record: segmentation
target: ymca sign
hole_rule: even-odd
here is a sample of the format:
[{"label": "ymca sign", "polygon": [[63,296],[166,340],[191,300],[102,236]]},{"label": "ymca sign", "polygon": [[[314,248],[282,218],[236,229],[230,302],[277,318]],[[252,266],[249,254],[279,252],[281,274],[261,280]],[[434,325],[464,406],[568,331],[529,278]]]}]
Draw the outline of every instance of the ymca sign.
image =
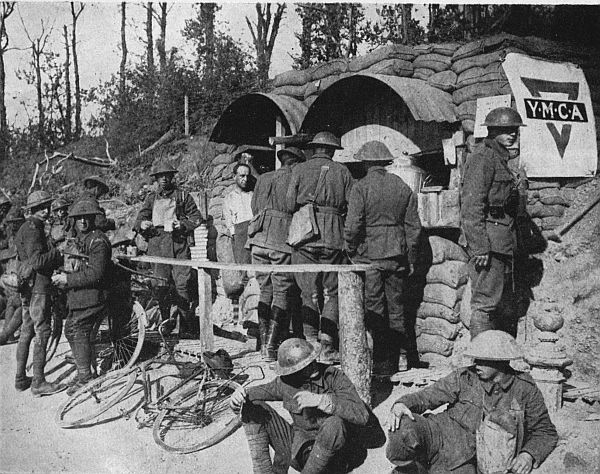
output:
[{"label": "ymca sign", "polygon": [[517,109],[527,125],[521,129],[520,148],[521,163],[526,167],[529,177],[566,177],[591,176],[595,174],[597,163],[597,149],[595,123],[589,89],[582,70],[572,63],[556,63],[534,59],[518,53],[510,53],[502,65],[507,76],[515,99]]}]

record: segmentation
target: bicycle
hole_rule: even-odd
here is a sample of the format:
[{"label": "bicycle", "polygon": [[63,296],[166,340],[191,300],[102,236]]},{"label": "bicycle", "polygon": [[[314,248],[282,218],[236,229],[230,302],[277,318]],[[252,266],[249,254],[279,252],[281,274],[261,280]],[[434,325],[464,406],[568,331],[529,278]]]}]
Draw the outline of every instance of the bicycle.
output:
[{"label": "bicycle", "polygon": [[[263,370],[258,366],[261,376],[252,379],[244,373],[249,367],[230,377],[224,375],[233,373],[233,364],[228,368],[211,366],[211,354],[205,352],[200,359],[198,355],[173,350],[164,338],[163,329],[168,320],[160,323],[158,332],[163,341],[163,348],[157,356],[133,368],[117,370],[90,382],[79,390],[57,410],[55,421],[62,428],[82,427],[106,412],[127,397],[136,381],[141,381],[143,397],[135,415],[139,428],[153,426],[153,437],[156,443],[169,452],[190,453],[213,446],[230,435],[241,426],[241,419],[228,406],[229,396],[242,386],[242,377],[246,379],[244,383],[265,378]],[[150,374],[163,366],[171,366],[177,369],[176,377],[182,379],[166,392],[158,379],[154,396]],[[197,362],[176,361],[176,353],[198,358]],[[127,416],[130,412],[123,411],[116,417]]]}]

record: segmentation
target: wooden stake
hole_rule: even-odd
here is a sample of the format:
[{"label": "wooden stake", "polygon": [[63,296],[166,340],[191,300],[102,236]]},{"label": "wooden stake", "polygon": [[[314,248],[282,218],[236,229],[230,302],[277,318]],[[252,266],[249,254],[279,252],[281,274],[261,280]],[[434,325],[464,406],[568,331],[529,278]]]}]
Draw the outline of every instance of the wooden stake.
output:
[{"label": "wooden stake", "polygon": [[189,136],[189,114],[188,105],[189,99],[188,101],[188,97],[187,93],[184,97],[184,130],[185,136]]},{"label": "wooden stake", "polygon": [[338,272],[339,322],[339,332],[341,359],[341,368],[353,383],[361,399],[370,406],[371,402],[371,374],[372,364],[371,355],[367,342],[367,338],[364,320],[364,282],[360,275],[354,272]]},{"label": "wooden stake", "polygon": [[199,319],[200,339],[201,352],[214,350],[213,324],[212,321],[212,300],[211,277],[209,272],[201,268],[197,268],[198,274],[198,296],[199,298],[196,313]]}]

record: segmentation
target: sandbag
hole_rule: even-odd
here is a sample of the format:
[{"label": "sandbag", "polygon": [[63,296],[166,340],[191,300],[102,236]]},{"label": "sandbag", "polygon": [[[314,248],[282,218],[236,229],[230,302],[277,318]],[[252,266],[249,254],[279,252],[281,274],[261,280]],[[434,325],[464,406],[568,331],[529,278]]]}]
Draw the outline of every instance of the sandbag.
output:
[{"label": "sandbag", "polygon": [[417,337],[417,348],[420,353],[434,353],[438,354],[449,357],[448,356],[452,355],[453,346],[453,342],[440,336],[436,335],[425,334],[421,334],[421,336]]},{"label": "sandbag", "polygon": [[507,48],[485,54],[478,55],[457,61],[452,64],[452,69],[457,75],[469,69],[475,67],[487,67],[488,65],[502,61],[508,53],[525,53],[524,51],[516,48]]},{"label": "sandbag", "polygon": [[421,44],[413,46],[413,50],[417,56],[422,55],[428,54],[433,52],[433,45],[431,44]]},{"label": "sandbag", "polygon": [[415,70],[414,68],[413,78],[422,80],[427,81],[435,72],[434,70],[425,68],[416,68]]},{"label": "sandbag", "polygon": [[460,73],[457,78],[456,88],[460,88],[469,85],[477,83],[498,80],[507,80],[507,78],[501,62],[493,62],[484,67],[477,66],[468,69]]},{"label": "sandbag", "polygon": [[232,162],[234,158],[234,156],[226,153],[224,153],[217,155],[210,163],[214,166],[224,164],[228,164]]},{"label": "sandbag", "polygon": [[229,165],[225,164],[215,165],[211,172],[210,177],[211,181],[215,181],[223,172],[227,167]]},{"label": "sandbag", "polygon": [[318,95],[312,95],[310,96],[305,98],[303,102],[306,107],[309,108],[314,102],[317,99]]},{"label": "sandbag", "polygon": [[456,323],[460,321],[460,316],[459,312],[454,309],[456,308],[449,308],[443,305],[435,303],[424,302],[419,305],[417,312],[417,318],[423,319],[432,318],[436,318],[445,320],[451,323]]},{"label": "sandbag", "polygon": [[336,59],[325,63],[319,64],[311,68],[311,75],[310,80],[315,81],[334,74],[340,74],[346,72],[348,69],[348,62],[344,59]]},{"label": "sandbag", "polygon": [[533,48],[530,41],[524,38],[505,33],[501,33],[493,36],[477,40],[463,45],[456,50],[452,57],[453,63],[462,59],[508,47],[514,47],[533,52]]},{"label": "sandbag", "polygon": [[438,54],[452,57],[456,51],[460,47],[460,43],[440,43],[438,44],[433,44],[432,48],[432,52]]},{"label": "sandbag", "polygon": [[425,68],[434,70],[436,72],[441,72],[450,69],[451,63],[451,59],[447,56],[442,55],[433,53],[425,54],[419,56],[414,60],[413,65],[416,68]]},{"label": "sandbag", "polygon": [[541,219],[541,228],[544,230],[551,230],[557,227],[562,224],[562,219],[559,217],[552,216],[550,217],[546,217]]},{"label": "sandbag", "polygon": [[462,293],[461,288],[455,289],[443,284],[437,283],[432,284],[427,284],[423,291],[423,301],[426,302],[441,304],[449,308],[454,308],[455,304],[459,301]]},{"label": "sandbag", "polygon": [[320,82],[319,87],[319,93],[320,93],[329,87],[336,82],[342,79],[351,75],[350,73],[341,73],[343,74],[338,74],[332,75],[322,79]]},{"label": "sandbag", "polygon": [[455,289],[466,283],[467,275],[466,263],[454,260],[446,260],[448,261],[431,266],[426,276],[426,280],[427,284],[434,283],[440,283]]},{"label": "sandbag", "polygon": [[449,69],[445,71],[439,72],[434,74],[427,79],[428,83],[437,88],[447,92],[452,92],[455,88],[457,77],[455,73]]},{"label": "sandbag", "polygon": [[284,95],[289,96],[303,100],[306,88],[307,88],[307,83],[302,85],[286,85],[275,88],[271,93],[278,95]]},{"label": "sandbag", "polygon": [[311,80],[310,73],[306,70],[292,70],[281,73],[274,77],[273,82],[273,87],[280,87],[286,85],[298,85],[298,86],[306,84],[307,82]]},{"label": "sandbag", "polygon": [[460,120],[468,119],[475,120],[477,105],[477,100],[468,100],[457,106],[456,111],[457,115]]},{"label": "sandbag", "polygon": [[443,319],[437,318],[427,318],[425,319],[417,319],[415,323],[415,329],[417,336],[425,334],[440,336],[448,340],[455,340],[460,330],[461,324],[451,323]]},{"label": "sandbag", "polygon": [[[244,290],[241,271],[233,270],[220,270],[221,275],[225,292],[228,297],[234,299],[239,297]],[[234,263],[235,261],[233,250],[232,240],[229,236],[222,234],[218,234],[216,241],[216,247],[217,259],[219,262],[230,263]]]},{"label": "sandbag", "polygon": [[461,126],[464,132],[468,134],[473,134],[474,132],[475,121],[470,119],[465,119],[461,121]]},{"label": "sandbag", "polygon": [[414,68],[411,62],[400,59],[386,59],[370,66],[365,72],[373,74],[377,74],[392,75],[404,77],[409,77],[413,75]]},{"label": "sandbag", "polygon": [[432,264],[439,264],[448,260],[453,260],[461,262],[468,262],[468,255],[462,247],[450,240],[437,236],[433,235],[429,237],[429,241],[432,251]]},{"label": "sandbag", "polygon": [[220,184],[212,188],[211,193],[211,198],[213,199],[217,197],[221,197],[224,193],[224,192],[227,187],[227,186]]},{"label": "sandbag", "polygon": [[555,181],[543,181],[535,179],[530,179],[529,182],[529,190],[538,190],[548,188],[558,188],[560,187],[560,183]]},{"label": "sandbag", "polygon": [[404,45],[395,44],[378,47],[373,51],[366,55],[354,57],[348,64],[348,70],[352,72],[356,72],[364,70],[377,63],[386,59],[400,59],[408,61],[412,61],[417,55],[412,48]]},{"label": "sandbag", "polygon": [[488,82],[475,84],[458,89],[453,92],[453,101],[457,106],[468,100],[474,100],[478,98],[494,96],[499,95],[512,94],[512,90],[508,81],[490,81]]},{"label": "sandbag", "polygon": [[558,205],[566,207],[570,207],[570,202],[566,200],[563,196],[559,195],[554,195],[546,196],[540,195],[540,200],[542,204],[547,205]]},{"label": "sandbag", "polygon": [[430,352],[428,353],[424,353],[420,358],[421,361],[429,364],[430,369],[449,367],[452,366],[452,358],[449,356],[444,356],[440,354]]},{"label": "sandbag", "polygon": [[472,281],[469,277],[464,288],[463,295],[460,304],[460,319],[464,326],[468,329],[470,328],[471,312],[472,286]]},{"label": "sandbag", "polygon": [[528,206],[527,211],[532,218],[560,217],[564,216],[565,207],[560,205],[544,205],[540,203],[537,203],[532,206]]}]

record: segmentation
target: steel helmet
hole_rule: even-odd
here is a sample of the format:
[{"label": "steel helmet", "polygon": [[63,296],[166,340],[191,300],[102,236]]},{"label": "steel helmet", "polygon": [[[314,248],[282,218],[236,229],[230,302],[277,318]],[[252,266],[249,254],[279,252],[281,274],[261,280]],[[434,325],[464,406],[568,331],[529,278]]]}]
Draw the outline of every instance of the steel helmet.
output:
[{"label": "steel helmet", "polygon": [[90,182],[94,183],[99,186],[102,190],[102,194],[104,194],[108,193],[109,189],[109,187],[105,180],[99,176],[95,175],[93,175],[85,178],[83,181],[84,186],[86,186],[86,183]]},{"label": "steel helmet", "polygon": [[89,199],[85,199],[76,202],[69,211],[69,217],[73,217],[87,215],[99,215],[103,213],[101,208],[96,200]]},{"label": "steel helmet", "polygon": [[373,140],[375,141],[370,141],[362,145],[355,155],[354,158],[361,161],[392,161],[394,157],[389,150],[387,146],[383,143],[379,141]]},{"label": "steel helmet", "polygon": [[286,376],[297,372],[308,366],[312,361],[316,360],[319,355],[321,348],[319,343],[312,344],[303,339],[297,338],[291,338],[282,342],[278,350],[277,361],[275,369],[276,374],[280,376]]},{"label": "steel helmet", "polygon": [[514,338],[506,332],[498,330],[486,330],[473,338],[464,354],[464,355],[475,359],[497,361],[508,361],[523,358],[523,351]]},{"label": "steel helmet", "polygon": [[483,125],[489,127],[525,127],[525,126],[519,113],[511,107],[498,107],[489,112],[485,119]]},{"label": "steel helmet", "polygon": [[51,206],[51,210],[54,211],[65,208],[69,206],[69,203],[63,198],[58,198],[53,202]]},{"label": "steel helmet", "polygon": [[51,195],[47,192],[42,190],[33,191],[28,197],[26,205],[23,206],[24,209],[31,209],[42,206],[50,204],[54,200]]},{"label": "steel helmet", "polygon": [[341,140],[332,133],[327,131],[323,131],[316,134],[312,140],[307,144],[310,147],[320,147],[320,146],[333,148],[335,149],[342,150],[343,148],[341,145]]},{"label": "steel helmet", "polygon": [[161,161],[153,166],[151,173],[150,171],[150,176],[153,176],[161,174],[174,174],[178,172],[178,170],[169,163],[164,161]]},{"label": "steel helmet", "polygon": [[280,161],[282,161],[282,157],[287,154],[296,157],[299,162],[303,162],[307,159],[306,158],[304,154],[300,149],[296,147],[291,146],[280,150],[277,153],[277,157],[278,157]]}]

